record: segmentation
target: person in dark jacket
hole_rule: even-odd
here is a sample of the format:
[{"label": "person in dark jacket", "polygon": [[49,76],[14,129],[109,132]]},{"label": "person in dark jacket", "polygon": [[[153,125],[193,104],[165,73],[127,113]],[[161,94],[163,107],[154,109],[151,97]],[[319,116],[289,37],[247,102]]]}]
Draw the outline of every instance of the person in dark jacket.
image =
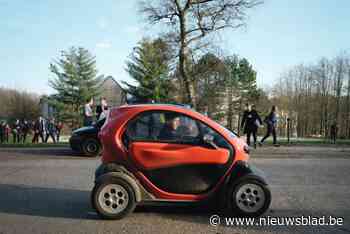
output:
[{"label": "person in dark jacket", "polygon": [[5,138],[5,122],[0,122],[0,143],[3,143]]},{"label": "person in dark jacket", "polygon": [[262,121],[259,115],[256,110],[255,105],[249,106],[247,103],[245,112],[244,112],[241,124],[241,127],[244,128],[244,133],[247,134],[247,143],[250,147],[250,140],[252,134],[253,136],[254,144],[254,148],[256,148],[257,137],[257,133],[258,129],[262,124]]},{"label": "person in dark jacket", "polygon": [[46,127],[47,131],[46,140],[45,138],[45,143],[47,142],[49,137],[51,137],[54,143],[56,143],[56,137],[55,135],[57,130],[56,129],[55,121],[54,118],[53,118],[48,121],[47,120],[47,125]]},{"label": "person in dark jacket", "polygon": [[32,143],[38,143],[39,141],[39,135],[43,143],[45,141],[44,134],[44,128],[45,130],[44,123],[45,125],[44,120],[41,116],[35,122],[33,126],[34,135],[32,141]]},{"label": "person in dark jacket", "polygon": [[26,142],[26,138],[30,130],[30,126],[27,120],[24,120],[21,125],[21,139],[24,144]]},{"label": "person in dark jacket", "polygon": [[259,144],[260,145],[262,145],[265,140],[272,134],[273,138],[273,143],[276,147],[277,145],[277,137],[276,133],[277,119],[277,108],[276,106],[272,106],[272,108],[270,114],[266,117],[264,121],[267,125],[267,132],[265,136],[261,141]]},{"label": "person in dark jacket", "polygon": [[330,130],[331,142],[334,144],[336,144],[337,137],[338,131],[338,126],[336,122],[335,122],[331,125]]}]

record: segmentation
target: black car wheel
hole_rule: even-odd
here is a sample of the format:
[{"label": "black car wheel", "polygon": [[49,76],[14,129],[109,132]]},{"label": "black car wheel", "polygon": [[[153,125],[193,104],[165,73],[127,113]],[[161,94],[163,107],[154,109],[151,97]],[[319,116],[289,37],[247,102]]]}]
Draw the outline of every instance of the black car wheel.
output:
[{"label": "black car wheel", "polygon": [[84,154],[84,155],[92,157],[97,156],[100,154],[101,150],[101,145],[98,140],[91,138],[87,138],[89,139],[85,139],[82,144],[82,151]]}]

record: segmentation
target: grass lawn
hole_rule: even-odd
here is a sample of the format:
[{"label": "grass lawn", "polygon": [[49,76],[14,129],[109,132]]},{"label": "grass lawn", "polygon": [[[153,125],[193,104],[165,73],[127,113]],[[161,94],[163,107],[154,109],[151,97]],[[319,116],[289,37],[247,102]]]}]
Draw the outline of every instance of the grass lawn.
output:
[{"label": "grass lawn", "polygon": [[35,144],[31,143],[19,143],[13,144],[15,143],[10,143],[0,144],[0,148],[37,148],[60,147],[69,147],[69,144],[66,142],[61,142],[59,143],[39,143]]},{"label": "grass lawn", "polygon": [[[350,139],[338,139],[336,142],[336,144],[333,144],[329,139],[315,138],[291,138],[289,144],[287,138],[278,138],[278,143],[281,145],[333,145],[337,146],[336,145],[342,146],[343,145],[350,146]],[[266,140],[266,144],[272,144],[272,138],[270,138]],[[260,139],[262,138],[257,138]]]},{"label": "grass lawn", "polygon": [[[64,136],[60,137],[60,142],[58,143],[53,143],[51,138],[48,139],[50,140],[46,143],[39,143],[33,144],[32,141],[33,135],[28,135],[25,143],[15,143],[14,144],[12,135],[10,135],[8,143],[5,143],[1,144],[0,142],[0,148],[38,148],[57,147],[67,147],[69,146],[68,139],[69,138],[68,136]],[[41,142],[41,140],[39,137],[39,142]],[[61,140],[62,138],[62,142]]]}]

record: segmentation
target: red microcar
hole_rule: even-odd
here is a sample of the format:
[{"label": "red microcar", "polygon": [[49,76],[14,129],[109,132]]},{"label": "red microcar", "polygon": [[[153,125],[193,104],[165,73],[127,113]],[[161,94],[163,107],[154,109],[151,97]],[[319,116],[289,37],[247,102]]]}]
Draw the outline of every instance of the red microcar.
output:
[{"label": "red microcar", "polygon": [[239,216],[258,216],[262,214],[268,209],[271,199],[271,194],[267,184],[260,171],[247,163],[249,156],[249,148],[237,135],[204,115],[181,105],[155,104],[121,106],[111,110],[106,122],[98,135],[103,145],[102,164],[96,169],[95,178],[95,185],[91,194],[92,205],[103,218],[112,219],[120,219],[132,212],[137,205],[144,205],[157,203],[157,205],[200,204],[212,202]]}]

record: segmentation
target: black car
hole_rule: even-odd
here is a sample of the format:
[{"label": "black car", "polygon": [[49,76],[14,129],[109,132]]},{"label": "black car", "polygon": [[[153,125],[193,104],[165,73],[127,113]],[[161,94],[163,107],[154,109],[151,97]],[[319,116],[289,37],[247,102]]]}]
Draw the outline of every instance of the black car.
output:
[{"label": "black car", "polygon": [[93,157],[99,155],[102,149],[101,143],[99,139],[98,138],[98,132],[105,122],[105,118],[98,120],[94,125],[93,123],[93,125],[80,128],[73,131],[69,141],[72,150],[83,154],[87,156]]}]

